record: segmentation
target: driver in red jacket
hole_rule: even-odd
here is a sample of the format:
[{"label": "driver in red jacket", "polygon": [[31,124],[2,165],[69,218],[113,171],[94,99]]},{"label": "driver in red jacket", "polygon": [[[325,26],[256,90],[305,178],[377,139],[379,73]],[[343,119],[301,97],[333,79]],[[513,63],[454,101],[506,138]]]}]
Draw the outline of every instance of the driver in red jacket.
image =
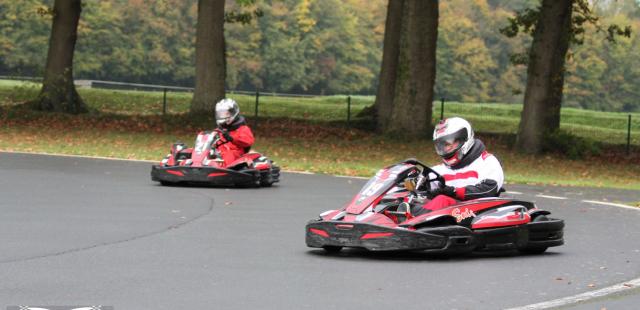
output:
[{"label": "driver in red jacket", "polygon": [[227,166],[249,151],[254,142],[254,137],[252,131],[247,125],[245,118],[240,115],[240,110],[237,102],[232,99],[226,98],[221,100],[216,104],[215,111],[216,123],[223,136],[222,140],[223,144],[218,147],[225,164]]},{"label": "driver in red jacket", "polygon": [[445,178],[445,184],[426,184],[432,188],[428,192],[429,201],[417,210],[413,210],[414,216],[433,210],[441,209],[462,201],[486,197],[494,197],[498,196],[502,188],[504,180],[503,168],[497,158],[486,150],[482,141],[475,139],[473,130],[467,121],[458,117],[453,117],[441,121],[436,127],[433,134],[434,143],[437,154],[442,158],[443,163],[431,168]]}]

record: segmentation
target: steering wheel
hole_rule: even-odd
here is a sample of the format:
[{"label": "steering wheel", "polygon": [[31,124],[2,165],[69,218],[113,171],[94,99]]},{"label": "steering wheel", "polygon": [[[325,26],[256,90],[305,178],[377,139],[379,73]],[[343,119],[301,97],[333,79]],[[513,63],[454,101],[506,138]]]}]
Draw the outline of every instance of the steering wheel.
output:
[{"label": "steering wheel", "polygon": [[[405,163],[411,164],[422,167],[422,171],[421,174],[425,179],[423,186],[427,186],[427,192],[431,191],[431,182],[438,182],[440,188],[443,188],[445,185],[445,181],[444,177],[434,170],[428,166],[421,162],[413,158],[402,161]],[[429,177],[432,176],[434,177]]]},{"label": "steering wheel", "polygon": [[213,141],[215,144],[215,148],[219,147],[220,146],[230,142],[231,141],[226,141],[222,142],[223,132],[221,129],[217,128],[212,131],[215,132],[216,132],[218,136],[218,139]]}]

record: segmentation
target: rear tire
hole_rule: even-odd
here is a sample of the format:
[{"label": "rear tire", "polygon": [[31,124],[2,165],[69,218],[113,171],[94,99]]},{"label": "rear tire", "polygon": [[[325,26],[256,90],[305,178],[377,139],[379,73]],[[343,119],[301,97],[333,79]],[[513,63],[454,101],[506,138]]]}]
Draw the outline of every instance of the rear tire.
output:
[{"label": "rear tire", "polygon": [[[518,249],[519,252],[526,254],[541,254],[545,252],[548,248],[549,247],[526,247]],[[549,221],[549,219],[544,215],[538,215],[532,219],[532,222],[536,222]]]},{"label": "rear tire", "polygon": [[343,247],[341,246],[323,246],[323,248],[326,252],[331,253],[337,253],[341,251]]},{"label": "rear tire", "polygon": [[164,181],[160,181],[160,184],[163,186],[171,186],[175,184],[172,182]]}]

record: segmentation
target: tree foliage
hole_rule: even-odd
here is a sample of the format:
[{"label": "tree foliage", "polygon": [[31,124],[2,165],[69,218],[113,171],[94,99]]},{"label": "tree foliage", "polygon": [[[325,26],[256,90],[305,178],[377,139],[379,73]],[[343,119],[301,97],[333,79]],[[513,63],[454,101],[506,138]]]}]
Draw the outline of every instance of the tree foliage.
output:
[{"label": "tree foliage", "polygon": [[[227,61],[227,87],[235,89],[334,94],[339,93],[375,94],[380,66],[387,0],[228,0],[225,30]],[[196,1],[166,0],[106,0],[84,2],[74,60],[74,76],[81,78],[189,86],[194,86]],[[436,98],[444,97],[448,100],[486,102],[520,102],[524,91],[525,65],[510,65],[510,55],[521,51],[532,42],[529,36],[506,37],[497,30],[509,25],[507,18],[515,16],[513,12],[536,8],[541,0],[440,0],[440,19],[437,56]],[[640,111],[640,104],[634,91],[640,83],[637,66],[640,35],[640,7],[635,0],[597,1],[598,5],[590,8],[599,18],[602,35],[581,37],[585,43],[571,47],[567,68],[566,93],[563,104],[593,109],[620,111]],[[51,17],[37,13],[52,7],[53,0],[0,0],[0,74],[7,75],[41,76],[44,69]],[[618,28],[611,28],[612,33],[627,32],[625,26],[631,26],[630,37],[618,36],[616,45],[604,44],[610,28],[606,25],[625,25]],[[599,31],[593,26],[585,21],[585,32]],[[251,22],[243,24],[250,16]]]}]

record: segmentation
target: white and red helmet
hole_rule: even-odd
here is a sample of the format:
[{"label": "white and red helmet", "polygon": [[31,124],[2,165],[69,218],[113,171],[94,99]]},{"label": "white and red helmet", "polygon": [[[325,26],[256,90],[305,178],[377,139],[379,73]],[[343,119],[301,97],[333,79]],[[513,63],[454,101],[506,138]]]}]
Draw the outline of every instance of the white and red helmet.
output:
[{"label": "white and red helmet", "polygon": [[475,140],[473,130],[469,122],[462,118],[458,117],[443,119],[436,126],[433,135],[433,139],[436,152],[442,158],[445,165],[452,166],[460,162],[473,146]]},{"label": "white and red helmet", "polygon": [[240,112],[239,106],[235,100],[229,98],[225,98],[216,103],[215,110],[215,114],[216,122],[218,126],[227,126],[233,123]]}]

